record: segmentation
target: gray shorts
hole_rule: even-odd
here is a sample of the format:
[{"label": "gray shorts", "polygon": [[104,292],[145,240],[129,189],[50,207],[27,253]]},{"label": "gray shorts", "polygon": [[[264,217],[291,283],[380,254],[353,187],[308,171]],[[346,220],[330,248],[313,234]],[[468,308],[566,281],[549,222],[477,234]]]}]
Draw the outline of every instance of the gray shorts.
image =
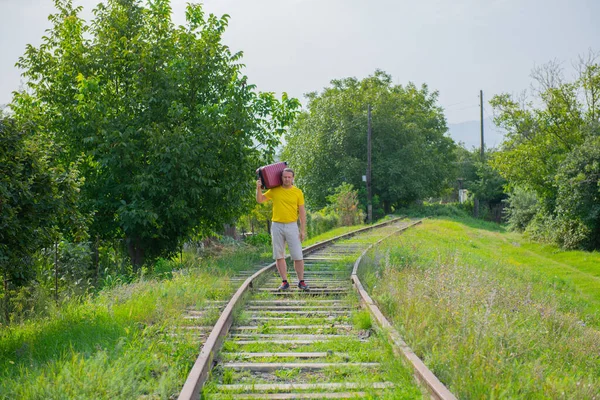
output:
[{"label": "gray shorts", "polygon": [[299,229],[296,222],[288,223],[283,223],[273,222],[271,226],[272,243],[273,251],[273,258],[278,259],[285,258],[285,243],[287,243],[292,260],[302,260],[303,258],[301,242],[299,236]]}]

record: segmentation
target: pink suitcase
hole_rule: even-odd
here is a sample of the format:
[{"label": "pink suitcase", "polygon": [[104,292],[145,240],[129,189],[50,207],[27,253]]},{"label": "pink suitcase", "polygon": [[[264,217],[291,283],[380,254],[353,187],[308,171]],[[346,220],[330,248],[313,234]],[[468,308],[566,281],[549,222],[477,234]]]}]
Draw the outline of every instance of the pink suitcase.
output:
[{"label": "pink suitcase", "polygon": [[282,185],[281,175],[283,171],[287,166],[287,162],[279,162],[272,164],[268,165],[258,168],[256,171],[257,174],[262,183],[262,187],[265,189],[273,188]]}]

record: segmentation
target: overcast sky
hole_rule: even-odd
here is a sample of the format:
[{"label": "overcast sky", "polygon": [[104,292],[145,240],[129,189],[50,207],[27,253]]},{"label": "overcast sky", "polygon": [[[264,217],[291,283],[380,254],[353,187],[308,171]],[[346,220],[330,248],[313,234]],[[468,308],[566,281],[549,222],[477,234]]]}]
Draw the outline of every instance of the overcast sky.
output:
[{"label": "overcast sky", "polygon": [[[484,100],[500,92],[518,93],[528,88],[531,82],[529,75],[533,67],[555,59],[563,62],[567,75],[572,72],[571,63],[590,49],[600,52],[600,0],[592,0],[356,0],[205,0],[204,7],[207,12],[219,15],[226,13],[232,17],[223,41],[234,51],[243,51],[247,77],[262,91],[286,92],[304,102],[303,93],[322,90],[333,79],[351,76],[362,79],[379,68],[392,75],[395,83],[405,84],[411,81],[419,85],[424,83],[440,93],[440,104],[445,108],[448,121],[452,123],[479,119],[479,89],[484,90]],[[28,44],[39,45],[44,31],[50,26],[47,16],[54,11],[52,0],[0,0],[0,104],[9,103],[12,91],[21,87],[20,72],[13,66]],[[186,0],[172,0],[175,23],[183,23]],[[92,9],[100,0],[73,0],[74,4],[84,6],[83,18],[90,18]],[[491,107],[486,105],[486,115],[491,114]]]}]

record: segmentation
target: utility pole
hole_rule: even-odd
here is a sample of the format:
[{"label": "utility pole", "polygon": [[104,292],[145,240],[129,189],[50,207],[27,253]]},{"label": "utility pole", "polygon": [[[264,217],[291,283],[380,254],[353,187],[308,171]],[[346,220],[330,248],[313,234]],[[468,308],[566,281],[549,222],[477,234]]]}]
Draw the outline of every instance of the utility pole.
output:
[{"label": "utility pole", "polygon": [[[481,134],[480,141],[480,161],[483,162],[484,160],[484,131],[483,108],[483,92],[484,91],[480,90],[480,136]],[[480,204],[479,199],[475,198],[474,201],[474,215],[476,218],[479,217],[479,212]]]},{"label": "utility pole", "polygon": [[480,130],[481,134],[480,153],[481,161],[485,160],[484,159],[484,121],[483,117],[484,113],[483,104],[483,92],[484,91],[480,90]]},{"label": "utility pole", "polygon": [[369,103],[368,108],[368,124],[367,147],[367,215],[368,223],[371,224],[372,222],[372,204],[371,181],[371,138],[372,134],[371,123],[371,107]]}]

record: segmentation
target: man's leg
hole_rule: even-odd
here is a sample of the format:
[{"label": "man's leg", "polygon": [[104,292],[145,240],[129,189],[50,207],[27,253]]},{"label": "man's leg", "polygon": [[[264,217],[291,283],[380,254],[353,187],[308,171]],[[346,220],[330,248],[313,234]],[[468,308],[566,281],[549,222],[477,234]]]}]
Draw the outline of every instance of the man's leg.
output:
[{"label": "man's leg", "polygon": [[294,268],[298,277],[299,282],[304,280],[304,261],[302,260],[294,260]]},{"label": "man's leg", "polygon": [[276,261],[276,267],[283,281],[281,285],[278,289],[281,290],[285,290],[289,289],[289,284],[287,281],[287,266],[285,260],[285,236],[281,224],[277,223],[273,223],[271,228],[272,238],[273,253],[273,257]]},{"label": "man's leg", "polygon": [[[285,258],[280,258],[276,260],[276,266],[282,281],[287,281],[287,266],[285,260]],[[295,262],[294,265],[295,267]]]},{"label": "man's leg", "polygon": [[299,235],[298,227],[296,223],[288,225],[288,230],[286,233],[286,242],[287,240],[291,256],[294,261],[294,268],[296,272],[298,279],[298,287],[302,290],[308,290],[308,287],[304,281],[304,264],[302,250],[302,246]]}]

